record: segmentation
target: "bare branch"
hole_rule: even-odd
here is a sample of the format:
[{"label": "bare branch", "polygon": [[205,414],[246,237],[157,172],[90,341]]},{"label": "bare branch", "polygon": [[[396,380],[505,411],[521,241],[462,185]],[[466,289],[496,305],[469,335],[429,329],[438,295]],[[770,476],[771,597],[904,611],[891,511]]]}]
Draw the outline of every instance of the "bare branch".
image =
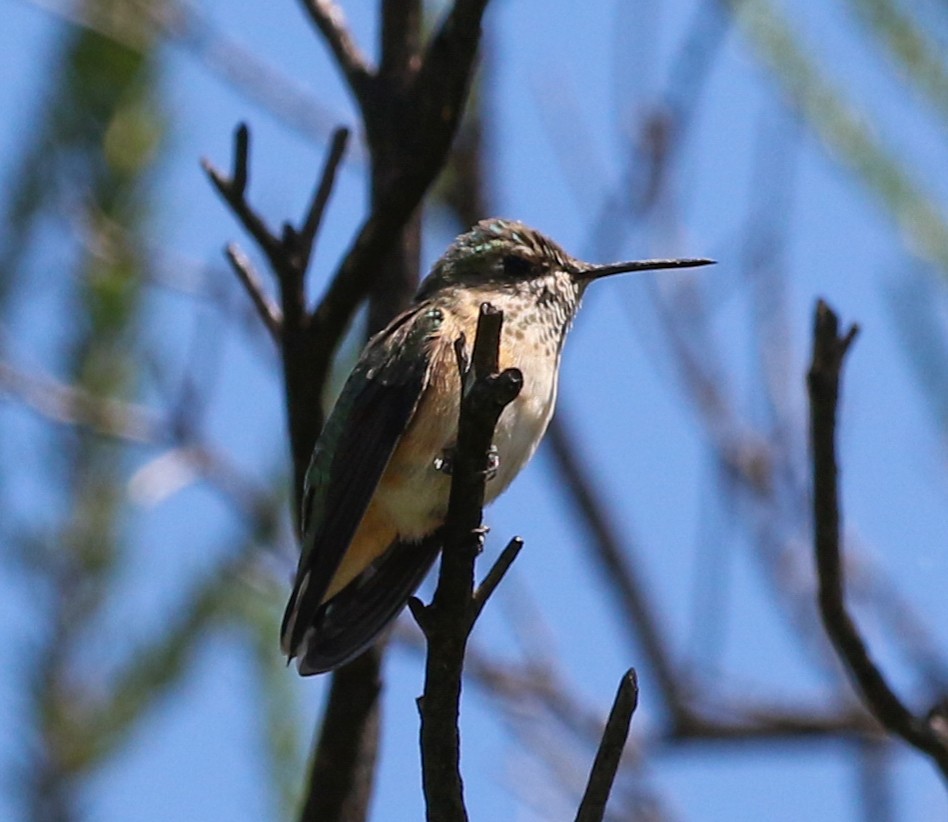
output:
[{"label": "bare branch", "polygon": [[605,727],[585,792],[576,816],[576,822],[601,822],[604,816],[607,803],[626,742],[632,717],[638,702],[638,685],[635,669],[629,669],[622,679]]},{"label": "bare branch", "polygon": [[[267,327],[273,334],[274,318],[280,317],[280,336],[291,450],[293,458],[296,511],[302,495],[303,479],[315,441],[322,424],[321,393],[335,347],[322,345],[323,339],[313,333],[313,319],[306,306],[305,279],[316,235],[331,192],[348,138],[348,130],[340,128],[336,130],[314,194],[298,230],[288,223],[284,225],[282,236],[276,236],[247,201],[246,194],[249,171],[249,128],[241,123],[235,131],[232,177],[228,178],[206,159],[201,163],[215,187],[266,256],[278,282],[281,312],[274,309],[245,259],[237,256],[231,246],[228,257]],[[358,300],[348,307],[349,313],[339,319],[340,335],[347,324]]]},{"label": "bare branch", "polygon": [[382,647],[377,645],[334,673],[332,679],[328,701],[312,761],[307,793],[299,818],[299,822],[358,822],[365,819],[365,811],[368,807],[378,749],[378,729],[380,718],[380,704]]},{"label": "bare branch", "polygon": [[840,375],[845,356],[859,329],[854,324],[843,336],[839,336],[839,318],[824,301],[819,300],[816,308],[813,341],[813,356],[807,380],[810,400],[814,495],[814,537],[819,584],[819,603],[825,629],[852,679],[870,710],[886,728],[932,758],[944,776],[948,779],[948,740],[929,719],[918,718],[903,704],[872,659],[858,629],[847,612],[844,599],[844,580],[840,546],[840,514],[835,437]]},{"label": "bare branch", "polygon": [[519,537],[513,537],[493,565],[482,582],[473,593],[474,608],[473,619],[477,619],[489,599],[515,560],[523,546],[523,540]]},{"label": "bare branch", "polygon": [[279,344],[282,337],[282,315],[280,309],[265,292],[264,287],[249,258],[234,244],[229,244],[225,249],[225,254],[239,280],[249,295],[260,318],[273,339]]},{"label": "bare branch", "polygon": [[265,253],[272,263],[280,257],[280,241],[250,205],[245,197],[248,179],[249,149],[249,129],[245,123],[240,123],[234,132],[233,165],[232,177],[229,178],[206,159],[201,160],[202,167],[221,196],[228,204],[240,222]]},{"label": "bare branch", "polygon": [[302,0],[303,7],[325,40],[333,55],[354,96],[363,105],[372,85],[373,77],[368,62],[361,52],[348,30],[342,10],[331,0]]},{"label": "bare branch", "polygon": [[340,127],[334,131],[329,151],[326,158],[320,178],[298,234],[301,267],[305,270],[309,264],[313,246],[326,207],[334,186],[337,172],[348,144],[350,133],[347,128]]}]

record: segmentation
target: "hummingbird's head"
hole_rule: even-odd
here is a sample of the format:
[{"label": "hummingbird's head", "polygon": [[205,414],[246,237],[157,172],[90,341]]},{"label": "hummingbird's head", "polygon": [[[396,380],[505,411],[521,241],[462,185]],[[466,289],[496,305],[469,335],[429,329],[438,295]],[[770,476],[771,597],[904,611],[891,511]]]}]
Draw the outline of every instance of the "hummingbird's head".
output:
[{"label": "hummingbird's head", "polygon": [[563,303],[570,314],[575,309],[587,285],[595,279],[623,272],[699,266],[713,261],[704,259],[645,260],[602,265],[589,264],[571,256],[555,242],[541,233],[517,221],[493,218],[480,221],[469,231],[457,237],[422,283],[417,296],[418,300],[425,299],[448,287],[482,288]]},{"label": "hummingbird's head", "polygon": [[457,237],[441,258],[435,264],[431,272],[421,285],[418,298],[425,298],[444,288],[453,286],[472,288],[486,287],[512,293],[523,292],[541,280],[568,277],[581,263],[571,257],[556,243],[537,231],[519,222],[500,219],[481,220],[469,231]]}]

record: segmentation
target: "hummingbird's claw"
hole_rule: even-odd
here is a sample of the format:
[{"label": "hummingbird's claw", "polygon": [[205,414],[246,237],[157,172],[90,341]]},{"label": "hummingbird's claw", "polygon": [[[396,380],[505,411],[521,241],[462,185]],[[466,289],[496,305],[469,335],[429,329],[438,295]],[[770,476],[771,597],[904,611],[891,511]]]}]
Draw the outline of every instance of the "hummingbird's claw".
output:
[{"label": "hummingbird's claw", "polygon": [[492,444],[491,445],[488,452],[488,462],[486,472],[486,480],[489,481],[493,480],[497,475],[500,465],[500,457],[499,452],[496,446]]},{"label": "hummingbird's claw", "polygon": [[433,465],[436,471],[443,473],[448,476],[452,476],[455,451],[455,447],[448,447],[442,450],[441,456],[435,458]]},{"label": "hummingbird's claw", "polygon": [[[440,456],[435,459],[433,465],[435,470],[445,474],[450,477],[453,472],[455,449],[454,447],[446,447],[442,452]],[[488,452],[488,462],[485,474],[487,482],[493,480],[496,476],[498,472],[500,464],[500,457],[499,452],[496,446],[492,444]]]}]

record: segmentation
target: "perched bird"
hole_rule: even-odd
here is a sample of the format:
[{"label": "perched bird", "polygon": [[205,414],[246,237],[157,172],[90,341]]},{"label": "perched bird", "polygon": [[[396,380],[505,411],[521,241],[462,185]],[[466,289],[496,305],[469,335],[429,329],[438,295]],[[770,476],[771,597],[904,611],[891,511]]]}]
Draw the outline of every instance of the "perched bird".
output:
[{"label": "perched bird", "polygon": [[587,285],[595,279],[623,272],[698,266],[712,262],[705,259],[652,260],[597,266],[575,259],[549,238],[517,221],[486,219],[455,240],[419,287],[413,305],[368,341],[318,439],[305,480],[302,514],[302,554],[281,629],[281,647],[290,659],[297,658],[300,675],[330,671],[362,652],[395,617],[426,575],[441,546],[431,537],[444,522],[449,498],[451,454],[456,440],[461,388],[454,346],[461,334],[471,346],[481,304],[487,302],[504,312],[499,359],[500,369],[516,367],[523,373],[523,389],[501,415],[493,437],[494,469],[486,482],[487,503],[502,493],[534,453],[553,413],[562,345]]}]

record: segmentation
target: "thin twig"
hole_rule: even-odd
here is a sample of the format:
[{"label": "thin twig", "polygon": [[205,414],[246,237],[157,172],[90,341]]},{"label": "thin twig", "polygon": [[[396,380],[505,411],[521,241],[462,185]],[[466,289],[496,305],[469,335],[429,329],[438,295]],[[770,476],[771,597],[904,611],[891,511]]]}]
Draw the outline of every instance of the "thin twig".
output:
[{"label": "thin twig", "polygon": [[498,586],[517,557],[524,544],[522,538],[514,536],[503,550],[481,583],[473,593],[473,600],[474,608],[473,619],[477,619],[490,597]]},{"label": "thin twig", "polygon": [[245,196],[248,181],[249,149],[249,129],[245,123],[240,123],[235,130],[233,142],[233,177],[228,177],[204,157],[201,161],[201,166],[221,196],[228,204],[242,225],[271,261],[278,258],[280,249],[279,240],[268,227],[263,219],[250,205]]},{"label": "thin twig", "polygon": [[928,720],[916,717],[897,696],[872,658],[855,624],[847,613],[844,594],[844,576],[840,545],[840,519],[835,434],[840,378],[844,358],[858,331],[858,326],[852,326],[840,337],[838,317],[822,299],[816,306],[813,340],[813,356],[807,380],[810,398],[811,432],[813,456],[814,537],[819,585],[819,605],[825,628],[839,656],[869,709],[886,728],[929,756],[944,775],[948,779],[948,739],[938,733]]},{"label": "thin twig", "polygon": [[275,342],[280,343],[282,335],[282,315],[279,308],[266,293],[263,285],[250,260],[235,244],[231,243],[225,249],[225,254],[239,280],[247,292],[261,320]]},{"label": "thin twig", "polygon": [[231,184],[235,195],[240,198],[245,198],[249,175],[248,167],[249,161],[249,129],[245,123],[240,123],[235,131],[234,138],[233,166]]},{"label": "thin twig", "polygon": [[374,79],[367,60],[361,52],[348,30],[344,16],[340,8],[331,0],[302,0],[303,7],[320,32],[332,52],[338,66],[354,95],[363,105]]},{"label": "thin twig", "polygon": [[576,816],[576,822],[601,822],[604,816],[607,803],[626,742],[632,717],[638,702],[638,685],[635,669],[629,669],[621,681],[600,742],[584,795]]},{"label": "thin twig", "polygon": [[326,157],[319,181],[299,231],[298,236],[300,245],[301,267],[305,270],[309,264],[315,238],[321,224],[323,215],[334,186],[337,172],[347,147],[350,134],[349,129],[341,127],[334,131],[329,151]]}]

